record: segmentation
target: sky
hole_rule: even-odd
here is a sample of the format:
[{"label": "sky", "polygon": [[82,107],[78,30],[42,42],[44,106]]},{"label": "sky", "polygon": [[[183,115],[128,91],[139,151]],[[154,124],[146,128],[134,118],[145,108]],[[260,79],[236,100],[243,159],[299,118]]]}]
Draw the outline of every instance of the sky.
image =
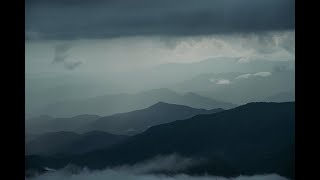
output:
[{"label": "sky", "polygon": [[140,36],[117,38],[66,40],[45,40],[37,41],[35,40],[26,42],[26,73],[53,72],[67,72],[71,70],[75,73],[79,72],[86,73],[99,72],[103,73],[112,72],[119,72],[121,73],[136,70],[136,68],[148,68],[167,63],[191,63],[203,61],[209,58],[224,57],[239,57],[243,63],[251,60],[249,59],[262,58],[268,60],[294,60],[295,56],[294,51],[295,32],[291,31],[276,31],[260,33],[239,34],[225,35],[203,35],[183,37]]},{"label": "sky", "polygon": [[282,30],[294,29],[295,24],[294,20],[295,4],[294,0],[241,0],[178,0],[174,1],[166,0],[159,1],[155,0],[138,0],[134,1],[128,0],[57,0],[53,1],[47,0],[26,0],[26,39],[38,38],[57,39],[102,38],[133,36],[139,35],[143,36],[156,35],[172,36],[199,35],[206,35],[214,33],[242,33],[263,31]]},{"label": "sky", "polygon": [[[28,106],[46,104],[40,100],[52,103],[54,99],[58,101],[67,97],[82,98],[103,94],[124,92],[128,93],[167,86],[166,82],[170,84],[188,80],[195,76],[200,75],[201,72],[187,74],[180,70],[173,74],[163,69],[163,65],[168,65],[175,69],[175,64],[188,64],[192,66],[210,59],[225,58],[236,58],[238,63],[250,63],[254,61],[295,61],[295,0],[289,0],[190,0],[134,0],[54,0],[26,0],[25,33],[25,47],[26,97]],[[223,65],[218,72],[230,72],[230,65]],[[222,79],[216,83],[223,85],[231,84],[230,80]],[[248,74],[260,73],[260,70],[253,68]]]},{"label": "sky", "polygon": [[294,54],[294,23],[295,4],[294,0],[263,0],[259,1],[253,0],[201,0],[197,1],[191,0],[162,1],[152,0],[138,0],[134,1],[128,0],[94,0],[90,1],[82,0],[26,0],[26,22],[25,26],[26,48],[26,73],[59,71],[60,66],[68,70],[74,70],[82,66],[82,70],[101,71],[121,71],[136,67],[154,65],[171,62],[194,62],[217,56],[242,56],[244,61],[258,54],[276,54],[276,57],[268,59],[282,59]]}]

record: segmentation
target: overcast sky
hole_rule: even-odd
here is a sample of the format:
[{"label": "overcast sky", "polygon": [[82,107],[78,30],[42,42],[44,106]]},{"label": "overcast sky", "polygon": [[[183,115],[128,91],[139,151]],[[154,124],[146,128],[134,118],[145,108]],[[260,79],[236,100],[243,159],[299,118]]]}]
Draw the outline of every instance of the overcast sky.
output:
[{"label": "overcast sky", "polygon": [[[166,76],[157,75],[158,80],[151,76],[152,70],[147,77],[145,72],[159,65],[169,63],[194,63],[217,57],[233,57],[238,58],[240,63],[249,63],[254,60],[279,61],[291,61],[295,59],[295,0],[133,0],[26,0],[25,49],[25,66],[28,93],[39,95],[40,87],[49,91],[52,86],[64,86],[74,82],[87,82],[106,85],[106,89],[100,90],[106,92],[111,87],[110,83],[117,83],[124,90],[132,84],[151,82],[155,84],[169,80]],[[52,75],[58,76],[67,75],[72,75],[69,82],[55,79]],[[28,95],[29,99],[44,99],[39,97],[32,97]],[[71,90],[75,93],[79,88],[75,87]],[[45,97],[49,97],[51,93],[45,93]],[[62,95],[65,90],[58,90]],[[126,77],[131,77],[129,81]],[[170,80],[175,80],[173,76]],[[251,72],[255,72],[254,68]]]},{"label": "overcast sky", "polygon": [[98,38],[117,37],[140,35],[163,35],[168,36],[201,35],[216,33],[253,32],[275,30],[292,30],[295,26],[294,16],[295,10],[295,0],[179,0],[134,0],[58,0],[26,0],[26,39],[38,38],[59,39]]},{"label": "overcast sky", "polygon": [[294,35],[294,31],[282,31],[278,32],[258,33],[243,34],[223,35],[194,36],[188,37],[163,37],[159,36],[145,37],[147,36],[115,38],[71,40],[57,40],[27,41],[26,46],[26,73],[52,72],[93,73],[121,73],[131,71],[135,71],[140,68],[147,68],[166,63],[189,63],[202,61],[209,58],[222,57],[239,57],[244,62],[257,58],[269,60],[294,60],[295,39]]},{"label": "overcast sky", "polygon": [[[168,0],[90,0],[26,0],[26,23],[25,28],[26,38],[27,72],[44,71],[56,71],[62,67],[68,70],[72,70],[82,67],[90,68],[94,64],[99,65],[94,67],[96,71],[100,68],[113,70],[117,71],[127,67],[131,68],[137,63],[148,65],[170,62],[196,62],[207,58],[219,56],[243,56],[244,60],[259,53],[266,54],[273,54],[278,53],[276,59],[287,58],[288,53],[279,51],[279,47],[294,55],[294,22],[295,4],[294,0],[179,0],[172,1]],[[44,69],[47,65],[48,69]]]}]

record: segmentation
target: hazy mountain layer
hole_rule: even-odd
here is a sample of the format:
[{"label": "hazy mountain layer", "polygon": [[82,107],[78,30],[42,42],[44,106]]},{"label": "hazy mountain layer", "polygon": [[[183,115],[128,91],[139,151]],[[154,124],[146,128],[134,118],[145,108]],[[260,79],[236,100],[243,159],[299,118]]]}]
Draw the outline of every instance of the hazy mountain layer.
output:
[{"label": "hazy mountain layer", "polygon": [[126,134],[130,135],[140,133],[152,126],[170,122],[177,120],[185,119],[200,114],[208,114],[223,111],[221,108],[209,110],[201,109],[197,109],[186,106],[173,104],[163,103],[165,102],[159,102],[145,109],[138,110],[130,112],[117,114],[100,118],[91,123],[85,125],[77,131],[100,130],[117,134]]},{"label": "hazy mountain layer", "polygon": [[26,145],[26,154],[33,155],[44,155],[67,154],[78,154],[92,151],[96,150],[110,147],[115,144],[121,142],[127,138],[127,136],[119,135],[114,135],[106,132],[98,131],[93,131],[81,134],[79,134],[72,132],[60,131],[62,132],[57,132],[47,133],[39,135],[30,141]]},{"label": "hazy mountain layer", "polygon": [[50,116],[43,115],[38,117],[28,119],[25,121],[26,125],[25,126],[26,132],[26,136],[33,134],[39,134],[48,132],[65,131],[71,131],[75,132],[75,130],[81,127],[86,124],[90,123],[99,118],[100,118],[100,116],[94,115],[89,115],[83,114],[85,115],[79,115],[69,118],[54,118]]},{"label": "hazy mountain layer", "polygon": [[136,110],[146,108],[160,101],[169,103],[178,104],[189,106],[195,108],[199,108],[210,109],[219,108],[228,109],[236,106],[234,104],[228,103],[221,101],[217,101],[209,98],[203,97],[194,93],[180,94],[177,93],[168,89],[156,89],[133,94],[123,94],[109,95],[101,96],[93,98],[89,98],[81,100],[67,101],[63,101],[58,103],[52,104],[38,111],[38,113],[42,114],[46,114],[54,116],[74,116],[80,114],[87,114],[108,115]]},{"label": "hazy mountain layer", "polygon": [[176,86],[175,90],[189,89],[198,94],[218,100],[223,101],[231,102],[237,104],[245,104],[249,102],[258,102],[266,100],[267,98],[283,92],[295,92],[295,71],[286,71],[274,72],[266,72],[244,73],[211,74],[207,74],[199,76],[192,80],[183,83]]},{"label": "hazy mountain layer", "polygon": [[263,101],[268,102],[286,102],[295,101],[295,93],[293,92],[281,92],[279,93],[278,93],[274,95],[268,97],[263,100]]}]

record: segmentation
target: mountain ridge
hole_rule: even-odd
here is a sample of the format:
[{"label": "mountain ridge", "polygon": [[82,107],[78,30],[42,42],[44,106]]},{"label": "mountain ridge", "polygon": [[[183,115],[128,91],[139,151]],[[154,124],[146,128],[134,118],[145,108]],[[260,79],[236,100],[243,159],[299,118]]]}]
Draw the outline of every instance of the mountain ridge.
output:
[{"label": "mountain ridge", "polygon": [[218,112],[224,110],[220,108],[208,110],[202,109],[198,109],[183,105],[167,103],[161,101],[146,108],[138,110],[128,112],[124,113],[120,113],[109,116],[102,117],[89,124],[87,124],[80,130],[82,131],[103,130],[114,134],[118,134],[133,135],[142,132],[146,129],[152,126],[173,121],[175,120],[188,118],[198,114],[205,114]]},{"label": "mountain ridge", "polygon": [[166,88],[160,88],[141,92],[134,94],[116,95],[118,94],[111,95],[107,95],[91,98],[85,98],[81,100],[73,101],[62,101],[57,103],[51,104],[43,108],[38,110],[38,114],[47,114],[53,116],[74,116],[78,114],[95,114],[101,116],[105,116],[114,114],[119,113],[131,111],[148,107],[160,101],[169,103],[178,104],[189,106],[195,108],[211,109],[218,108],[228,109],[237,106],[234,104],[216,100],[209,98],[200,96],[180,94]]},{"label": "mountain ridge", "polygon": [[68,162],[81,166],[86,166],[93,169],[105,168],[107,166],[117,166],[125,164],[133,164],[153,157],[160,154],[163,155],[177,153],[183,156],[194,158],[206,158],[208,163],[193,167],[183,172],[189,174],[198,174],[205,173],[224,176],[228,177],[240,175],[248,175],[258,173],[277,173],[283,176],[291,178],[294,177],[293,167],[295,119],[295,102],[275,103],[253,102],[228,110],[211,114],[194,116],[188,119],[182,120],[177,120],[173,122],[154,126],[141,133],[131,137],[125,141],[109,149],[94,151],[79,155],[67,158],[59,158],[57,157],[47,161],[39,157],[26,157],[29,162],[28,167],[31,168],[37,167],[45,164],[57,168]]}]

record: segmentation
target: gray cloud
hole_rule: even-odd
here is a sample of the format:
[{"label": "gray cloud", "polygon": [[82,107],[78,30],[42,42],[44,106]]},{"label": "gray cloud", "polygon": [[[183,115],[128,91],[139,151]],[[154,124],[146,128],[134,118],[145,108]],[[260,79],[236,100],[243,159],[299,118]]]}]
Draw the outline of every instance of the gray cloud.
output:
[{"label": "gray cloud", "polygon": [[67,61],[64,63],[64,67],[67,69],[72,70],[76,68],[77,67],[83,63],[80,61],[76,61],[70,62],[72,61]]},{"label": "gray cloud", "polygon": [[[165,170],[182,170],[193,165],[197,163],[201,163],[201,160],[197,160],[189,158],[182,157],[176,154],[165,156],[159,156],[147,161],[133,165],[127,165],[119,167],[110,168],[103,170],[91,171],[86,168],[81,168],[74,166],[70,165],[61,170],[55,171],[49,169],[50,171],[44,174],[28,179],[31,180],[96,180],[104,180],[108,179],[117,180],[179,180],[227,180],[231,178],[218,177],[214,176],[191,176],[184,174],[178,174],[170,176],[165,175],[161,174],[151,174],[154,172]],[[240,176],[232,179],[237,180],[289,180],[276,174],[268,174],[266,175]]]},{"label": "gray cloud", "polygon": [[254,76],[267,77],[272,75],[272,73],[268,72],[256,72],[258,73],[251,74],[249,73],[237,76],[235,79],[247,79],[252,76]]},{"label": "gray cloud", "polygon": [[293,56],[295,55],[295,32],[293,31],[280,31],[278,32],[266,32],[252,33],[242,34],[243,41],[242,42],[243,47],[250,48],[254,50],[256,54],[269,54],[274,53],[280,50],[282,50],[286,51]]},{"label": "gray cloud", "polygon": [[257,76],[266,77],[272,75],[270,72],[259,72],[252,75]]},{"label": "gray cloud", "polygon": [[69,44],[63,43],[65,44],[59,44],[55,46],[54,53],[54,57],[52,63],[59,63],[63,64],[65,69],[72,70],[74,69],[83,63],[79,60],[72,57],[68,54],[68,51],[73,47]]},{"label": "gray cloud", "polygon": [[279,45],[289,52],[289,53],[294,54],[295,54],[295,37],[294,33],[289,33],[282,35],[279,41]]},{"label": "gray cloud", "polygon": [[200,163],[205,160],[198,159],[194,159],[190,158],[182,157],[177,154],[170,154],[172,155],[162,156],[158,156],[154,158],[141,163],[136,164],[131,166],[127,166],[127,165],[115,168],[113,169],[118,170],[125,171],[138,174],[144,174],[162,171],[176,172],[182,170]]},{"label": "gray cloud", "polygon": [[[42,38],[53,39],[96,38],[143,35],[163,35],[167,36],[188,35],[203,35],[217,33],[252,32],[274,30],[292,30],[295,26],[294,16],[295,12],[295,4],[294,0],[264,0],[260,1],[252,0],[196,0],[178,0],[174,1],[166,0],[161,1],[153,0],[139,0],[135,1],[127,0],[112,0],[102,1],[100,0],[88,1],[63,0],[51,1],[30,0],[26,2],[26,31],[40,33]],[[27,39],[33,37],[26,36]]]},{"label": "gray cloud", "polygon": [[248,73],[246,74],[240,75],[235,78],[236,79],[245,79],[249,78],[252,74]]},{"label": "gray cloud", "polygon": [[71,47],[71,45],[67,44],[59,44],[55,46],[54,52],[54,56],[53,63],[61,63],[65,62],[68,57],[68,51]]},{"label": "gray cloud", "polygon": [[279,66],[274,66],[273,68],[273,72],[282,72],[288,70],[288,67],[283,65],[277,65]]},{"label": "gray cloud", "polygon": [[218,80],[216,84],[227,85],[225,84],[229,84],[232,82],[230,80],[226,79],[221,79],[219,80]]}]

